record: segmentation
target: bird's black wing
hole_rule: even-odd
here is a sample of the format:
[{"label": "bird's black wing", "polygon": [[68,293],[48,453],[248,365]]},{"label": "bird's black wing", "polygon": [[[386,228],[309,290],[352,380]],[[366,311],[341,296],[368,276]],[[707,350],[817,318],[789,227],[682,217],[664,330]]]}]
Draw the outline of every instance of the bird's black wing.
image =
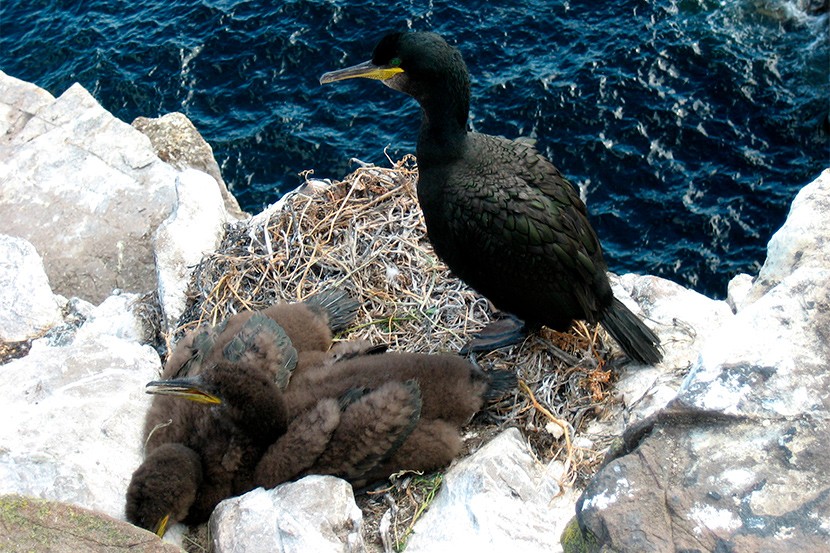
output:
[{"label": "bird's black wing", "polygon": [[[480,255],[494,267],[488,278],[495,274],[509,275],[509,281],[494,283],[492,288],[524,287],[542,294],[547,290],[553,295],[573,298],[579,305],[562,308],[574,316],[580,308],[588,319],[597,309],[595,293],[597,282],[604,282],[606,268],[599,241],[587,219],[587,210],[573,187],[556,168],[528,144],[492,136],[472,133],[470,137],[469,156],[455,166],[448,182],[454,187],[448,196],[447,218],[459,233],[469,236],[472,255]],[[499,305],[498,290],[479,290]],[[460,275],[477,289],[476,276]]]}]

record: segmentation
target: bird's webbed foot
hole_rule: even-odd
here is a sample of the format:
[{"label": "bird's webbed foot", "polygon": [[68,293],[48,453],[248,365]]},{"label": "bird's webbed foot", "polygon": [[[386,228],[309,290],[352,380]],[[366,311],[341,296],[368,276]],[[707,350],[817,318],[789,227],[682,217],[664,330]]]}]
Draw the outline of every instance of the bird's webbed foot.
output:
[{"label": "bird's webbed foot", "polygon": [[475,352],[487,352],[518,343],[525,339],[528,333],[527,327],[521,319],[506,313],[499,313],[498,317],[489,323],[477,333],[473,337],[469,342],[462,347],[460,354],[465,355]]}]

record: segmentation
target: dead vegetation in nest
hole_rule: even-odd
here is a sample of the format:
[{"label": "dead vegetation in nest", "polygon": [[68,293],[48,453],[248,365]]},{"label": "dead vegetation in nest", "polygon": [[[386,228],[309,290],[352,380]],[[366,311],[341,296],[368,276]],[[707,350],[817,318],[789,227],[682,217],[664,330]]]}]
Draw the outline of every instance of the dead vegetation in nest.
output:
[{"label": "dead vegetation in nest", "polygon": [[[473,333],[489,322],[493,312],[487,301],[449,273],[430,247],[415,190],[417,171],[412,157],[406,157],[389,168],[360,167],[341,182],[329,183],[307,179],[305,187],[284,197],[280,209],[269,210],[251,220],[229,227],[222,246],[195,269],[188,306],[175,337],[204,322],[215,324],[235,312],[264,308],[277,301],[301,301],[323,289],[337,287],[347,290],[361,305],[355,322],[341,337],[389,344],[391,350],[430,353],[440,351],[457,352]],[[574,436],[588,420],[600,416],[610,403],[614,373],[608,365],[610,339],[600,328],[579,323],[568,334],[546,331],[529,337],[524,343],[478,356],[476,361],[485,369],[510,369],[517,374],[521,387],[474,421],[481,441],[507,425],[520,428],[541,460],[559,459],[565,466],[564,487],[590,476],[600,461],[600,452],[575,447]],[[398,542],[392,547],[399,550],[407,532],[433,489],[434,475],[419,480],[412,477],[396,478],[388,490],[361,499],[363,511],[395,512],[394,527],[387,532]],[[367,526],[379,526],[380,519],[367,520]],[[471,440],[468,451],[481,445]]]},{"label": "dead vegetation in nest", "polygon": [[25,340],[27,341],[9,342],[0,341],[0,366],[15,359],[25,357],[28,353],[31,347],[32,340]]}]

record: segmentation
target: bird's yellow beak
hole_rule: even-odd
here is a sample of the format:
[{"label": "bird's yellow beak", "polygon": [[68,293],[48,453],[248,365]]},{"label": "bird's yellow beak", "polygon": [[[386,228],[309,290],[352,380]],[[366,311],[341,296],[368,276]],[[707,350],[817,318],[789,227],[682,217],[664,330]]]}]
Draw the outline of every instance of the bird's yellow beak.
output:
[{"label": "bird's yellow beak", "polygon": [[168,523],[169,525],[170,514],[167,514],[160,520],[155,529],[154,532],[159,538],[163,537],[167,529]]},{"label": "bird's yellow beak", "polygon": [[149,382],[146,386],[146,391],[148,394],[163,395],[169,395],[179,397],[199,403],[210,404],[221,404],[222,402],[220,398],[203,390],[200,386],[198,377],[184,378]]},{"label": "bird's yellow beak", "polygon": [[353,78],[366,78],[384,81],[404,71],[401,67],[381,66],[374,65],[371,61],[367,61],[360,64],[339,70],[328,72],[324,74],[320,77],[320,84],[325,84],[337,81]]}]

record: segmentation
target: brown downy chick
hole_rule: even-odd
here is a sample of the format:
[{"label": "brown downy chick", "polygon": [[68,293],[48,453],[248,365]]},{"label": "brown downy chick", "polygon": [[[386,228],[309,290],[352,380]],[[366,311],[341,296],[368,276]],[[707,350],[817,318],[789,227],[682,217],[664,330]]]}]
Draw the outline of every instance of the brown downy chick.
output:
[{"label": "brown downy chick", "polygon": [[[285,399],[292,419],[286,432],[268,450],[255,471],[255,485],[270,487],[305,474],[331,474],[345,478],[358,487],[377,482],[403,469],[429,471],[448,464],[461,449],[460,429],[483,405],[485,400],[499,396],[515,385],[515,375],[506,371],[484,372],[463,358],[445,354],[434,355],[395,353],[382,353],[348,358],[313,368],[294,378],[285,392]],[[334,409],[335,401],[343,407],[339,410]]]},{"label": "brown downy chick", "polygon": [[[161,521],[147,520],[147,513],[159,513],[175,522],[198,523],[207,519],[217,503],[223,499],[247,491],[253,470],[264,451],[287,427],[287,411],[279,388],[289,380],[291,363],[288,359],[297,357],[282,329],[271,319],[261,314],[254,314],[241,325],[226,324],[214,334],[213,345],[208,348],[192,347],[200,342],[198,336],[187,345],[198,353],[187,358],[196,374],[149,383],[148,393],[158,394],[146,416],[146,459],[134,474],[127,495],[128,520],[149,529],[165,529]],[[191,452],[188,456],[199,460],[202,476],[196,483],[180,474],[165,473],[173,466],[167,456],[155,453],[172,445]],[[190,472],[189,464],[173,470]],[[193,497],[188,502],[182,497]],[[195,484],[196,493],[190,493]]]},{"label": "brown downy chick", "polygon": [[177,521],[185,520],[202,484],[202,463],[198,453],[180,443],[166,443],[153,450],[135,472],[133,476],[127,492],[126,513],[127,520],[160,536],[164,535],[170,520]]},{"label": "brown downy chick", "polygon": [[375,345],[366,340],[350,340],[348,341],[334,342],[327,351],[304,351],[299,355],[297,366],[293,374],[300,381],[304,379],[307,372],[317,373],[326,370],[334,364],[344,360],[367,355],[375,355],[385,353],[389,346],[385,344]]},{"label": "brown downy chick", "polygon": [[420,421],[421,397],[417,381],[391,381],[374,390],[362,389],[350,389],[337,400],[330,398],[322,399],[292,420],[287,431],[268,450],[258,465],[254,476],[256,485],[268,488],[305,474],[331,474],[362,485],[364,477],[389,459],[412,433]]},{"label": "brown downy chick", "polygon": [[231,316],[216,326],[204,325],[184,336],[169,357],[161,377],[166,379],[197,374],[202,363],[211,355],[220,355],[229,341],[234,338],[249,319],[257,313],[264,315],[278,324],[282,330],[275,338],[279,341],[274,349],[251,348],[250,354],[261,352],[263,365],[269,362],[267,356],[269,351],[280,352],[288,371],[293,370],[299,353],[312,351],[327,352],[332,345],[332,334],[346,328],[356,316],[358,303],[341,290],[332,289],[319,292],[303,302],[293,303],[277,303],[261,311],[245,311]]},{"label": "brown downy chick", "polygon": [[345,358],[335,363],[321,365],[295,375],[285,392],[285,399],[290,413],[300,413],[324,397],[340,398],[352,389],[376,389],[388,382],[394,381],[403,382],[411,380],[418,383],[422,400],[421,416],[430,419],[441,419],[459,426],[467,423],[475,413],[482,408],[485,397],[496,388],[508,388],[515,383],[515,375],[501,371],[486,373],[469,361],[457,355],[449,354],[385,353]]},{"label": "brown downy chick", "polygon": [[359,304],[341,290],[334,289],[321,291],[301,303],[285,304],[276,304],[266,309],[262,313],[276,321],[284,330],[297,352],[326,351],[332,346],[332,334],[343,330],[354,320]]},{"label": "brown downy chick", "polygon": [[[285,388],[298,360],[298,351],[306,353],[329,350],[333,331],[343,330],[355,316],[358,304],[341,290],[322,291],[303,303],[275,305],[261,312],[246,312],[232,316],[215,327],[205,326],[186,335],[172,353],[162,374],[164,381],[151,383],[151,393],[157,394],[145,420],[145,448],[149,456],[134,475],[127,498],[131,521],[163,533],[168,519],[193,523],[206,520],[219,500],[250,490],[251,474],[262,453],[286,428],[286,411],[279,390]],[[173,446],[176,451],[189,450],[202,464],[198,482],[186,477],[181,473],[164,475],[171,465],[163,453]],[[166,511],[163,524],[148,514]]]}]

